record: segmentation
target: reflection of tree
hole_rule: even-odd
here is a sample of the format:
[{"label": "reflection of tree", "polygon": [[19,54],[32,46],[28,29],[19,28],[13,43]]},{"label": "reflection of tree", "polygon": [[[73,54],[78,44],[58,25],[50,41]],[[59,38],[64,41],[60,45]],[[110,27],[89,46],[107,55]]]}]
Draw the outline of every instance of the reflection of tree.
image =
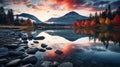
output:
[{"label": "reflection of tree", "polygon": [[74,29],[74,33],[81,34],[86,34],[84,35],[89,36],[89,40],[95,39],[94,40],[94,42],[96,42],[96,38],[97,39],[102,42],[105,46],[107,49],[110,43],[108,42],[112,41],[115,45],[118,44],[119,44],[120,47],[120,32],[116,32],[106,31],[101,31],[88,29]]}]

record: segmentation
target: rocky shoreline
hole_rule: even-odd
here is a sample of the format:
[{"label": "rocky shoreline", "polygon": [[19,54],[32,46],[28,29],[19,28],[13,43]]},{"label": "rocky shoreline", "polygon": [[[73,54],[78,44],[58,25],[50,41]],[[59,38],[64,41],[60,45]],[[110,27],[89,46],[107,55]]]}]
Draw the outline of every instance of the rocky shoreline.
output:
[{"label": "rocky shoreline", "polygon": [[[35,64],[38,62],[38,58],[35,55],[35,53],[39,51],[40,52],[45,52],[47,50],[52,50],[52,48],[51,47],[47,47],[47,45],[45,44],[41,44],[41,46],[42,48],[33,47],[31,48],[28,47],[28,40],[27,42],[28,38],[30,40],[34,39],[35,40],[43,40],[44,38],[43,36],[39,37],[27,36],[23,34],[19,31],[10,29],[6,30],[8,29],[1,29],[0,32],[0,67],[37,67],[39,66]],[[41,62],[39,67],[64,67],[66,66],[73,67],[73,64],[69,62],[68,62],[61,64],[57,63],[59,62],[44,61],[42,62]],[[62,54],[62,51],[57,50],[56,53],[57,54]],[[34,44],[30,44],[33,45],[39,43],[38,41],[33,41]],[[43,48],[45,49],[42,49]]]}]

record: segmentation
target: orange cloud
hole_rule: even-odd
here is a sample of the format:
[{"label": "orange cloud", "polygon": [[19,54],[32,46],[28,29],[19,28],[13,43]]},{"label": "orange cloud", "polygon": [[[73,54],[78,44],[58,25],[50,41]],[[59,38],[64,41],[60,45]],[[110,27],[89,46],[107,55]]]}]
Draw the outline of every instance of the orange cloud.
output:
[{"label": "orange cloud", "polygon": [[84,4],[84,0],[50,0],[48,1],[53,2],[58,5],[63,5],[66,9],[71,10],[72,9],[76,9],[83,5]]}]

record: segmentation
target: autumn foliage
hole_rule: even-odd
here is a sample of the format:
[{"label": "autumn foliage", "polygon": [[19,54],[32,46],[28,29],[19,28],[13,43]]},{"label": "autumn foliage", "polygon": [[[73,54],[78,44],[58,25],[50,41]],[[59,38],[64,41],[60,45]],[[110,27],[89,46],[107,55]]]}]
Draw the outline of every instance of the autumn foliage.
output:
[{"label": "autumn foliage", "polygon": [[81,20],[73,22],[73,28],[75,28],[78,27],[76,28],[81,27],[94,27],[98,25],[98,26],[105,25],[114,25],[112,26],[116,25],[120,25],[120,7],[118,7],[118,9],[114,12],[111,11],[111,6],[109,5],[107,9],[104,11],[100,12],[99,16],[97,13],[97,11],[93,17],[91,13],[89,18],[85,20]]},{"label": "autumn foliage", "polygon": [[112,22],[113,25],[120,25],[120,15],[118,14],[116,14]]}]

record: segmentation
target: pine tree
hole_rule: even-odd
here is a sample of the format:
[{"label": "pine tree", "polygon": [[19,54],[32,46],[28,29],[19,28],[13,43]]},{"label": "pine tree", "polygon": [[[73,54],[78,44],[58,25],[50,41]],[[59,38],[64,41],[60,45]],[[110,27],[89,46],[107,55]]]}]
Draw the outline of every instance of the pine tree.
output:
[{"label": "pine tree", "polygon": [[3,7],[0,7],[0,24],[6,24],[4,23],[6,16],[5,11]]}]

